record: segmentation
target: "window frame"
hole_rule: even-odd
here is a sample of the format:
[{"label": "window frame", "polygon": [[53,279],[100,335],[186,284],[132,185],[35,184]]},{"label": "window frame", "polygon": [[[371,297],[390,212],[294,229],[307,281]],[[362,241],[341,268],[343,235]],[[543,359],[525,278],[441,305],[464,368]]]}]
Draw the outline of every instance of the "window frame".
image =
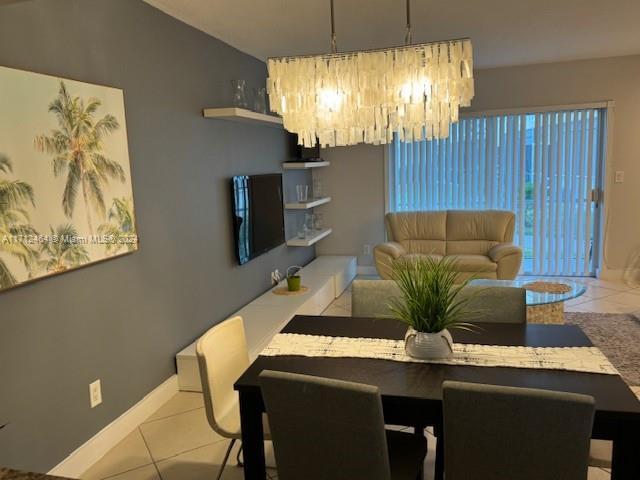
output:
[{"label": "window frame", "polygon": [[[608,231],[610,215],[609,208],[611,197],[610,187],[614,177],[613,166],[615,162],[613,148],[615,101],[610,100],[581,103],[522,107],[463,111],[458,117],[465,118],[521,114],[532,114],[570,110],[591,109],[602,109],[605,114],[603,136],[600,143],[601,149],[600,161],[598,166],[600,183],[597,187],[599,191],[598,203],[600,208],[594,219],[595,225],[594,246],[593,250],[594,258],[595,274],[598,278],[604,269],[608,269],[608,264],[606,252]],[[390,189],[389,171],[392,155],[393,141],[383,146],[384,178],[384,215],[390,212]],[[385,239],[388,239],[385,225]]]}]

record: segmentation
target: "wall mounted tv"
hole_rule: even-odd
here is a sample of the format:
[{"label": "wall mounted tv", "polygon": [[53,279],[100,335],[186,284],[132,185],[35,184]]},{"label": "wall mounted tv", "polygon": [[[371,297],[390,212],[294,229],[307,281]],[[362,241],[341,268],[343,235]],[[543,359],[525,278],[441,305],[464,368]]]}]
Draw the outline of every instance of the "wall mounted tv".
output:
[{"label": "wall mounted tv", "polygon": [[237,176],[232,177],[232,191],[233,225],[237,260],[239,264],[243,264],[285,242],[282,183],[282,174],[265,174],[267,175]]}]

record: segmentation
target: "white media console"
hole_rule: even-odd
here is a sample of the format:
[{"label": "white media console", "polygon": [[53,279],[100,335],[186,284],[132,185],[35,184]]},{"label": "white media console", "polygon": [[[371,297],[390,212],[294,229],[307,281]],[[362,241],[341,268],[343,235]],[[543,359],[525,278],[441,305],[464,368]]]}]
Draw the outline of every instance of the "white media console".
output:
[{"label": "white media console", "polygon": [[[251,360],[254,360],[267,345],[273,336],[280,331],[294,315],[318,315],[330,305],[349,285],[355,277],[357,272],[356,256],[319,256],[301,270],[302,284],[309,287],[309,291],[301,295],[289,296],[276,295],[270,290],[257,298],[231,316],[239,315],[243,317],[247,342]],[[202,391],[195,349],[196,341],[176,355],[179,389],[185,391]]]}]

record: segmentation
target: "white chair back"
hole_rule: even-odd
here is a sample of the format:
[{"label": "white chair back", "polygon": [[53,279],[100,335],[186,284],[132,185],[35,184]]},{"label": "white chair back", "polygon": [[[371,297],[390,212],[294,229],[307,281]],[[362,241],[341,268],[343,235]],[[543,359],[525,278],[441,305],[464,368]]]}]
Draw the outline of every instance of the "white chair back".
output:
[{"label": "white chair back", "polygon": [[238,425],[231,428],[228,422],[221,422],[231,411],[238,408],[238,396],[233,386],[236,381],[250,365],[250,361],[246,341],[242,317],[237,316],[216,325],[206,332],[198,341],[196,347],[205,405],[208,420],[213,430],[228,438],[240,437],[239,422],[231,422]]}]

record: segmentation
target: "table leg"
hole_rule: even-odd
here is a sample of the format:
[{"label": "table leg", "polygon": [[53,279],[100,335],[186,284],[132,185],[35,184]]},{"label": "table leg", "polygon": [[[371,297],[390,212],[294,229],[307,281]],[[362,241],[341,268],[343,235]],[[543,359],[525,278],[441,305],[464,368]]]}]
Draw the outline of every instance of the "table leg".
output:
[{"label": "table leg", "polygon": [[243,454],[244,460],[244,476],[245,480],[266,480],[266,471],[264,445],[264,437],[262,419],[262,410],[259,395],[253,393],[240,391],[239,396],[241,420]]},{"label": "table leg", "polygon": [[612,467],[611,480],[636,480],[640,478],[640,442],[637,437],[627,434],[614,440],[613,445]]},{"label": "table leg", "polygon": [[[425,434],[425,430],[426,426],[424,425],[415,425],[414,428],[414,434],[422,439],[427,439],[427,435]],[[420,468],[417,477],[420,480],[424,479],[424,463],[423,463]]]}]

